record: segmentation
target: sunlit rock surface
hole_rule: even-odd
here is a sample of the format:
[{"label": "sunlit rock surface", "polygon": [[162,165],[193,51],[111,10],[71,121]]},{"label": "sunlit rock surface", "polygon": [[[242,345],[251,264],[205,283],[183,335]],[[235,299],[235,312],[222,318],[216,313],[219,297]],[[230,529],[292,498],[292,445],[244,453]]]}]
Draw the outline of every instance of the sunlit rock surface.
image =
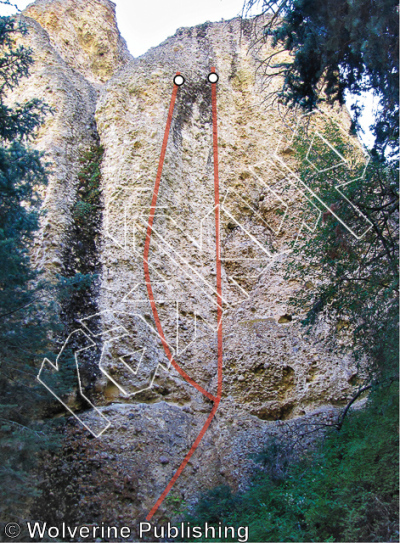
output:
[{"label": "sunlit rock surface", "polygon": [[[48,460],[43,500],[37,504],[37,516],[49,510],[46,500],[54,500],[54,520],[131,523],[146,516],[190,449],[211,410],[211,402],[182,379],[169,365],[157,333],[145,285],[143,254],[147,223],[175,74],[180,71],[187,81],[178,91],[154,221],[149,263],[154,296],[165,335],[178,364],[212,395],[217,389],[214,192],[211,96],[207,75],[213,65],[220,77],[217,89],[222,268],[224,365],[222,402],[210,427],[170,494],[181,503],[193,503],[206,488],[225,483],[235,488],[245,485],[253,465],[252,457],[274,435],[296,435],[300,426],[318,420],[329,421],[352,393],[357,373],[350,352],[330,351],[326,346],[327,325],[321,324],[314,335],[306,336],[288,301],[290,296],[307,287],[284,277],[286,255],[301,226],[304,196],[288,179],[288,171],[277,156],[293,168],[290,146],[290,123],[276,104],[267,107],[254,51],[250,50],[250,27],[235,20],[183,29],[138,59],[131,58],[116,26],[114,5],[107,0],[38,0],[23,12],[30,34],[20,41],[32,47],[36,62],[29,77],[14,93],[17,100],[38,96],[55,109],[39,133],[35,145],[46,152],[53,167],[43,204],[47,210],[35,248],[36,264],[54,274],[67,269],[65,245],[72,243],[70,231],[83,153],[96,143],[103,146],[100,220],[92,241],[96,251],[94,268],[98,276],[92,302],[68,308],[68,334],[79,328],[97,340],[83,382],[85,393],[98,412],[82,401],[80,417],[90,428],[99,427],[100,413],[112,424],[97,440],[71,417],[63,452]],[[172,517],[176,503],[166,500],[156,517]],[[335,110],[331,115],[348,127],[347,113]],[[346,327],[342,329],[342,342],[346,343]]]}]

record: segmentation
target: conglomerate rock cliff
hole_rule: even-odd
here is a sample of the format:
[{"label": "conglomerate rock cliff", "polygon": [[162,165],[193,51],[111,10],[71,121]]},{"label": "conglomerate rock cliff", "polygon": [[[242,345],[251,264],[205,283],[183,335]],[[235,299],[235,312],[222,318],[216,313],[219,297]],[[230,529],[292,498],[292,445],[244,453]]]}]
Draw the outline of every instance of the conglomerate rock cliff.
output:
[{"label": "conglomerate rock cliff", "polygon": [[[79,359],[83,391],[94,407],[81,402],[79,416],[95,434],[112,424],[96,439],[71,417],[64,450],[49,462],[43,500],[37,505],[37,516],[52,509],[55,521],[131,523],[146,516],[189,451],[212,409],[212,402],[169,366],[150,308],[143,267],[144,240],[175,74],[181,71],[186,83],[178,90],[158,197],[149,256],[150,277],[161,324],[173,356],[186,373],[212,395],[217,391],[217,320],[211,84],[206,80],[212,66],[220,76],[217,86],[223,316],[223,366],[222,399],[213,422],[170,493],[175,501],[195,502],[201,491],[217,484],[242,485],[252,469],[251,454],[259,451],[270,437],[296,431],[296,425],[329,418],[351,396],[356,370],[350,354],[330,352],[324,345],[325,326],[321,323],[315,336],[305,337],[299,321],[288,304],[289,297],[305,286],[284,277],[286,253],[301,224],[304,196],[278,158],[290,159],[290,133],[275,104],[265,108],[255,53],[251,53],[248,27],[238,19],[179,29],[175,35],[139,58],[132,60],[116,27],[114,5],[108,0],[39,0],[27,8],[22,16],[30,33],[20,41],[32,47],[36,61],[29,77],[14,93],[17,100],[37,96],[56,110],[40,130],[36,146],[45,151],[53,167],[43,204],[47,211],[35,247],[36,264],[51,273],[95,272],[98,277],[89,297],[67,308],[68,334],[80,329],[83,340],[95,340],[91,359]],[[86,255],[80,236],[84,226],[74,227],[74,208],[79,197],[79,174],[86,151],[100,144],[103,148],[101,192],[96,228],[92,232],[91,248]],[[167,497],[156,517],[169,517],[174,509]],[[349,120],[344,111],[330,112],[344,126]],[[78,382],[68,404],[78,410]]]},{"label": "conglomerate rock cliff", "polygon": [[48,35],[52,46],[68,65],[82,75],[93,84],[106,82],[115,72],[126,64],[131,58],[125,42],[119,33],[116,24],[115,5],[108,0],[89,0],[85,2],[77,2],[73,0],[39,0],[27,7],[24,14],[38,22]]}]

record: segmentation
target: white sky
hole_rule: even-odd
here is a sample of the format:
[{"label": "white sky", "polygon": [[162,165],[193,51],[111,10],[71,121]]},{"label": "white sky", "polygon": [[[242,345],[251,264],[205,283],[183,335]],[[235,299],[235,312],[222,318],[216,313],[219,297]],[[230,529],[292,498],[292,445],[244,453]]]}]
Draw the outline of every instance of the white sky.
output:
[{"label": "white sky", "polygon": [[[145,53],[150,47],[157,46],[168,37],[173,35],[178,28],[192,26],[208,21],[212,22],[235,17],[241,12],[243,5],[243,0],[153,0],[148,3],[144,0],[113,0],[117,7],[117,20],[120,31],[126,41],[131,54],[136,57]],[[10,0],[22,10],[33,0]],[[7,15],[17,11],[0,4],[0,15]]]},{"label": "white sky", "polygon": [[375,116],[377,113],[379,103],[377,97],[371,92],[363,92],[360,97],[355,97],[346,92],[345,97],[345,101],[351,115],[350,106],[358,99],[359,103],[363,105],[363,110],[359,120],[363,133],[358,133],[358,137],[367,148],[372,148],[375,139],[369,128],[369,126],[373,124]]},{"label": "white sky", "polygon": [[[192,26],[209,21],[214,22],[223,19],[230,19],[236,16],[241,12],[244,0],[152,0],[151,4],[143,0],[113,0],[116,5],[118,27],[125,40],[132,55],[136,57],[145,53],[150,47],[157,46],[168,37],[173,35],[178,28]],[[373,139],[368,127],[373,121],[373,112],[376,107],[371,95],[360,97],[364,107],[364,113],[360,121],[365,134],[358,134],[364,144],[368,147],[372,145]],[[0,3],[0,15],[9,15],[17,11]],[[23,10],[32,0],[10,0]],[[346,102],[349,108],[353,100],[351,96],[347,96]]]}]

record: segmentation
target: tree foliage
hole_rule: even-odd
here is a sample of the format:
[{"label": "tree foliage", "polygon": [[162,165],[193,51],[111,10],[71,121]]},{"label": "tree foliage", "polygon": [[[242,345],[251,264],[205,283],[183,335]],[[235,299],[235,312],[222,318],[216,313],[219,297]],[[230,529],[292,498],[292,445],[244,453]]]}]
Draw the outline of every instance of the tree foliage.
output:
[{"label": "tree foliage", "polygon": [[[321,2],[314,0],[246,0],[245,11],[257,5],[262,7],[262,34],[254,37],[254,48],[270,38],[276,51],[260,61],[267,77],[283,76],[283,86],[277,94],[282,102],[311,112],[323,101],[343,103],[346,91],[357,94],[370,89],[380,97],[381,108],[374,125],[375,149],[368,165],[333,122],[311,135],[305,124],[292,143],[301,189],[307,193],[309,200],[304,212],[304,224],[313,225],[319,209],[320,219],[315,229],[301,228],[288,261],[287,276],[298,281],[300,286],[292,300],[294,310],[303,315],[303,324],[312,332],[320,319],[330,326],[330,348],[355,354],[360,364],[362,380],[352,400],[370,391],[364,409],[354,409],[351,401],[315,448],[294,452],[293,443],[280,441],[267,443],[259,455],[260,467],[247,490],[234,494],[226,486],[207,491],[194,509],[187,513],[187,519],[196,524],[210,522],[249,527],[251,541],[398,541],[398,515],[398,203],[397,164],[391,151],[397,151],[398,121],[398,8],[394,1],[345,0]],[[279,50],[290,54],[280,56]]]},{"label": "tree foliage", "polygon": [[[300,131],[293,145],[299,166],[299,178],[327,207],[322,209],[321,219],[313,234],[303,231],[293,248],[293,252],[287,270],[287,275],[298,280],[301,286],[292,302],[297,311],[308,308],[303,324],[313,326],[319,318],[326,318],[328,314],[333,325],[331,339],[338,340],[345,332],[344,328],[353,330],[353,338],[350,347],[358,357],[368,355],[368,380],[392,379],[397,375],[398,343],[398,263],[399,255],[398,232],[399,221],[397,172],[393,165],[375,160],[366,161],[356,157],[351,138],[345,137],[334,123],[327,123],[321,137],[312,138],[305,130]],[[304,219],[316,212],[312,199],[307,205]],[[338,164],[339,156],[346,160]]]},{"label": "tree foliage", "polygon": [[318,447],[304,455],[295,458],[288,442],[278,441],[267,443],[260,455],[260,465],[247,491],[234,493],[227,487],[217,487],[206,492],[192,511],[186,513],[186,519],[195,525],[223,523],[228,526],[249,526],[249,541],[259,542],[360,541],[388,542],[398,540],[398,461],[397,430],[398,426],[397,383],[393,383],[384,389],[376,390],[369,399],[368,408],[351,412],[342,431],[333,430],[320,442]]},{"label": "tree foliage", "polygon": [[39,213],[40,199],[37,190],[47,182],[46,166],[40,153],[30,147],[30,143],[49,109],[45,104],[35,99],[22,104],[6,105],[6,95],[18,85],[22,77],[26,77],[33,61],[31,51],[15,44],[15,37],[26,32],[26,28],[10,17],[0,17],[0,262],[0,483],[2,498],[0,509],[2,516],[10,514],[18,515],[21,507],[29,497],[36,494],[32,471],[37,451],[50,445],[51,440],[44,427],[38,420],[44,395],[36,380],[37,363],[46,351],[48,335],[57,328],[56,314],[52,307],[48,286],[41,278],[39,273],[32,268],[30,254],[33,237],[39,226]]},{"label": "tree foliage", "polygon": [[[45,417],[54,412],[53,398],[37,380],[38,369],[45,356],[54,362],[53,343],[60,349],[70,331],[62,310],[75,301],[84,299],[87,304],[95,275],[91,269],[76,270],[75,258],[93,252],[94,243],[91,237],[91,228],[99,219],[98,210],[100,175],[100,165],[103,149],[97,145],[82,155],[82,169],[78,176],[80,197],[72,211],[75,226],[84,231],[78,254],[73,247],[68,250],[69,261],[74,261],[74,266],[63,270],[65,275],[59,275],[52,282],[34,267],[31,260],[34,235],[38,231],[40,215],[46,211],[41,209],[40,189],[47,184],[48,164],[44,162],[44,155],[31,147],[38,129],[52,109],[36,98],[21,104],[9,105],[9,95],[28,74],[33,61],[32,50],[15,44],[16,37],[27,33],[25,25],[11,17],[0,17],[0,437],[0,491],[3,495],[0,505],[1,518],[15,521],[20,517],[29,501],[38,494],[37,475],[33,469],[42,451],[57,446],[60,440],[54,430],[63,419],[53,420]],[[62,397],[67,397],[77,382],[74,352],[70,348],[63,351],[63,359],[58,372],[46,376],[46,383]]]},{"label": "tree foliage", "polygon": [[[311,228],[301,227],[288,262],[287,277],[298,281],[299,287],[292,300],[295,312],[303,315],[303,324],[312,331],[320,319],[331,325],[329,339],[331,348],[338,352],[343,339],[345,351],[358,354],[362,378],[354,398],[365,397],[367,405],[359,410],[349,403],[334,424],[323,424],[325,435],[316,439],[313,447],[299,449],[293,440],[268,441],[258,456],[260,466],[246,491],[234,494],[228,487],[213,488],[204,494],[195,508],[185,514],[192,524],[210,523],[249,527],[250,541],[296,542],[305,541],[398,541],[398,535],[398,283],[398,187],[395,167],[377,160],[367,163],[335,124],[328,122],[324,129],[319,128],[320,137],[312,137],[305,126],[293,141],[292,147],[302,190],[309,188],[309,199],[302,218]],[[321,211],[319,224],[314,230],[316,209]]]},{"label": "tree foliage", "polygon": [[[290,53],[289,59],[279,62],[275,53],[263,60],[263,64],[283,76],[283,86],[278,94],[285,104],[298,105],[311,112],[321,101],[344,103],[346,92],[358,95],[365,91],[372,91],[379,99],[379,111],[374,124],[375,148],[383,153],[388,149],[392,151],[398,149],[399,79],[399,36],[398,3],[394,0],[329,0],[322,2],[318,0],[246,0],[244,10],[245,14],[255,7],[261,9],[262,14],[268,16],[262,27],[262,33],[255,36],[254,43],[261,43],[271,36],[273,48],[281,48]],[[355,126],[361,110],[359,103],[355,108]]]}]

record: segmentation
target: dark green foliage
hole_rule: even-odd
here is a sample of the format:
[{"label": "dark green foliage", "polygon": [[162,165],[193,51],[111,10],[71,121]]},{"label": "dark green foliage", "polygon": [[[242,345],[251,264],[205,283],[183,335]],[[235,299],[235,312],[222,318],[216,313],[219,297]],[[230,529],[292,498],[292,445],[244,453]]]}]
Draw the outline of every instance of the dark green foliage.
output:
[{"label": "dark green foliage", "polygon": [[372,91],[379,97],[381,109],[374,125],[377,149],[384,152],[387,147],[398,150],[398,134],[399,92],[398,88],[399,66],[399,38],[398,1],[391,0],[246,0],[244,12],[260,5],[263,13],[272,15],[264,29],[264,37],[271,35],[273,47],[280,46],[291,53],[290,61],[280,62],[273,55],[263,62],[276,69],[284,78],[283,88],[279,94],[285,104],[298,105],[310,111],[324,100],[343,104],[346,90],[358,96],[363,91]]},{"label": "dark green foliage", "polygon": [[[80,160],[81,167],[78,176],[78,181],[76,201],[72,211],[73,221],[66,232],[64,248],[62,258],[63,263],[62,274],[58,287],[58,297],[61,303],[60,317],[64,325],[64,339],[76,328],[76,320],[95,315],[99,312],[97,304],[98,283],[97,279],[101,271],[101,266],[97,244],[102,223],[102,203],[100,187],[101,177],[100,169],[103,153],[103,149],[99,142],[97,132],[92,132],[93,142],[81,155]],[[101,353],[100,326],[100,317],[91,319],[92,331],[99,333],[95,355],[92,350],[82,352],[80,356],[80,381],[88,396],[92,393],[98,371],[98,361]],[[81,340],[74,338],[74,350],[81,349],[85,346],[79,342],[84,341],[83,336],[79,336]],[[83,401],[82,408],[86,407]]]},{"label": "dark green foliage", "polygon": [[398,425],[397,382],[372,394],[366,409],[351,412],[340,432],[332,430],[314,451],[295,457],[289,443],[276,441],[269,444],[260,455],[261,465],[248,490],[238,494],[232,494],[228,488],[220,487],[206,493],[192,513],[185,518],[194,525],[208,523],[242,526],[249,526],[250,541],[258,542],[343,541],[398,541],[398,446],[397,433]]},{"label": "dark green foliage", "polygon": [[[398,541],[398,192],[396,170],[389,164],[374,159],[365,169],[365,162],[350,139],[343,136],[334,123],[328,123],[321,131],[323,138],[314,137],[312,146],[308,131],[302,130],[293,144],[293,150],[298,162],[298,172],[302,182],[314,192],[313,204],[322,212],[320,223],[313,233],[302,229],[288,261],[287,278],[298,280],[301,286],[292,301],[295,313],[303,313],[305,329],[311,332],[321,318],[331,325],[330,346],[337,351],[344,332],[352,341],[351,346],[363,369],[363,379],[358,386],[358,399],[365,397],[365,392],[370,391],[366,407],[358,410],[344,409],[336,422],[328,427],[324,438],[317,440],[313,449],[303,450],[289,440],[269,441],[256,458],[260,466],[247,491],[233,495],[228,488],[218,488],[207,492],[187,518],[193,524],[208,522],[238,526],[249,526],[250,540],[255,542],[346,541]],[[308,203],[303,218],[307,224],[314,225],[316,208]],[[347,164],[340,165],[339,155],[347,160]],[[342,196],[335,188],[340,181]],[[358,235],[358,240],[349,232],[348,228]],[[324,143],[324,139],[330,142],[332,148]],[[328,205],[323,207],[317,197]]]},{"label": "dark green foliage", "polygon": [[235,509],[235,497],[228,486],[219,486],[206,492],[204,497],[201,498],[196,508],[196,514],[195,518],[197,522],[205,524],[205,522],[216,525],[221,521],[223,521],[230,512]]},{"label": "dark green foliage", "polygon": [[22,359],[31,359],[30,352],[20,348],[20,342],[15,339],[20,333],[33,336],[27,343],[31,343],[33,352],[43,339],[42,334],[30,333],[30,327],[41,325],[30,323],[30,316],[36,303],[41,297],[42,285],[26,288],[38,274],[31,269],[28,251],[34,234],[38,228],[39,206],[40,202],[37,191],[39,186],[46,183],[46,172],[41,160],[41,154],[29,148],[27,141],[33,138],[35,128],[43,122],[44,115],[48,109],[37,100],[21,106],[17,104],[13,109],[3,104],[5,92],[13,89],[22,77],[26,76],[29,65],[33,63],[30,51],[20,47],[13,47],[13,35],[17,33],[25,33],[26,29],[10,18],[0,17],[0,79],[4,82],[0,88],[0,284],[0,329],[3,340],[0,346],[3,364],[9,363],[8,355],[19,350]]},{"label": "dark green foliage", "polygon": [[25,33],[27,29],[10,18],[0,17],[0,259],[0,491],[2,497],[0,508],[2,519],[12,515],[14,520],[23,513],[21,509],[29,498],[36,495],[34,476],[31,471],[38,453],[54,441],[48,426],[38,422],[42,404],[47,394],[36,380],[38,362],[42,360],[47,348],[48,337],[57,330],[57,320],[48,287],[31,265],[29,253],[33,236],[38,227],[40,201],[37,189],[47,181],[41,154],[30,147],[29,142],[34,136],[35,130],[42,122],[48,108],[37,100],[12,107],[4,105],[5,93],[13,90],[22,77],[26,76],[33,61],[29,50],[13,45],[13,39],[19,33]]},{"label": "dark green foliage", "polygon": [[1,498],[0,521],[15,520],[23,516],[23,507],[30,499],[38,496],[37,483],[37,474],[33,471],[37,464],[38,452],[52,449],[57,446],[54,430],[50,430],[49,425],[19,417],[19,419],[27,422],[27,426],[10,418],[9,409],[21,407],[17,405],[2,405],[0,407],[0,428]]},{"label": "dark green foliage", "polygon": [[99,207],[100,187],[100,181],[101,177],[100,166],[104,150],[101,145],[94,145],[90,150],[84,153],[80,160],[82,167],[81,171],[78,176],[79,182],[79,198],[76,202],[73,211],[74,220],[81,225],[87,225],[88,221],[91,222],[97,217],[97,208]]},{"label": "dark green foliage", "polygon": [[65,282],[60,285],[64,294],[68,291],[70,298],[63,296],[63,312],[65,316],[64,320],[68,331],[77,316],[81,317],[96,313],[95,291],[96,287],[95,281],[101,269],[101,265],[98,259],[98,251],[96,247],[96,240],[102,220],[102,205],[100,187],[101,176],[100,167],[104,150],[98,142],[96,133],[95,141],[82,155],[80,159],[81,167],[78,177],[77,197],[72,212],[73,222],[67,233],[68,242],[64,250],[63,259],[63,272],[64,280],[70,283],[70,288],[65,290]]},{"label": "dark green foliage", "polygon": [[73,296],[81,294],[87,291],[92,285],[93,281],[95,277],[91,274],[86,274],[76,273],[73,277],[69,277],[69,278],[59,275],[58,278],[59,281],[57,285],[57,297],[61,302],[70,300]]},{"label": "dark green foliage", "polygon": [[[317,206],[322,212],[322,219],[315,232],[311,236],[304,230],[294,247],[293,257],[288,266],[287,277],[297,279],[303,287],[291,301],[298,312],[309,307],[304,323],[312,327],[319,318],[330,317],[334,326],[340,321],[354,330],[353,338],[355,354],[359,357],[368,353],[370,378],[374,375],[377,380],[389,380],[397,377],[398,343],[398,190],[396,168],[372,159],[365,170],[365,161],[355,160],[354,148],[350,139],[344,138],[334,123],[325,125],[324,137],[352,166],[334,167],[338,160],[338,155],[320,138],[316,138],[309,153],[311,138],[305,131],[300,133],[294,145],[299,162],[299,174],[301,179],[329,208],[324,208],[314,199]],[[331,337],[333,342],[342,334],[333,328]],[[315,209],[310,204],[304,215],[315,213]],[[342,196],[334,187],[340,183],[346,185],[341,188]],[[312,280],[313,288],[304,288]],[[357,239],[349,229],[362,238]]]}]

